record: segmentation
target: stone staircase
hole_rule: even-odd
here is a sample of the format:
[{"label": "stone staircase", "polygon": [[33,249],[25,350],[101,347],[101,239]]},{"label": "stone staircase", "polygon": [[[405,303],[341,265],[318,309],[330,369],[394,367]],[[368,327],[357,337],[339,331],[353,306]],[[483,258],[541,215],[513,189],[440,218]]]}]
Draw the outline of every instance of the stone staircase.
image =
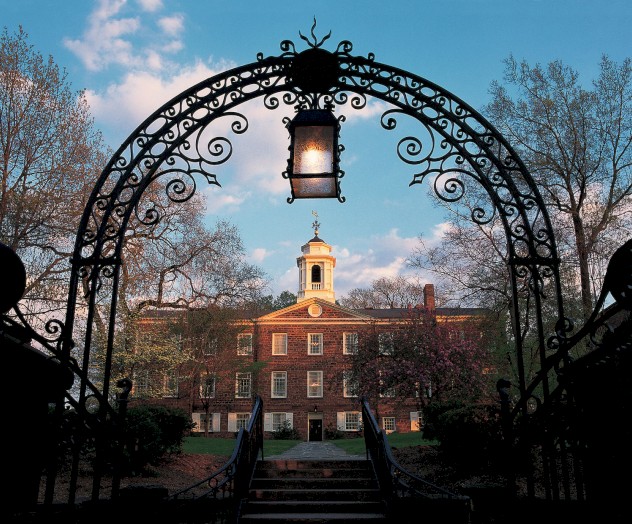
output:
[{"label": "stone staircase", "polygon": [[361,459],[341,460],[308,460],[280,459],[278,460],[259,460],[252,479],[247,499],[242,506],[239,522],[270,523],[295,522],[314,523],[334,523],[349,522],[357,524],[368,523],[387,523],[385,504],[381,497],[376,478],[370,461]]}]

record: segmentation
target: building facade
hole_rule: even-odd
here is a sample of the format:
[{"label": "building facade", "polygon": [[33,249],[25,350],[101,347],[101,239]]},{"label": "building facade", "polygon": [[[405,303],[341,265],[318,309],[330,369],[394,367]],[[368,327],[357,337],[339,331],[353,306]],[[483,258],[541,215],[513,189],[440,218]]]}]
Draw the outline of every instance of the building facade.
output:
[{"label": "building facade", "polygon": [[[411,308],[370,309],[352,310],[336,304],[334,282],[335,257],[331,253],[332,247],[319,237],[317,228],[314,237],[301,247],[301,254],[297,259],[299,285],[296,304],[259,316],[231,320],[232,329],[223,331],[223,341],[205,342],[199,356],[205,363],[195,370],[164,380],[171,386],[161,403],[180,407],[188,411],[196,425],[195,431],[221,436],[232,436],[248,423],[255,395],[262,397],[264,412],[264,430],[269,433],[285,427],[294,428],[304,440],[317,441],[360,433],[362,426],[360,399],[350,377],[352,359],[364,337],[378,332],[380,349],[383,342],[387,351],[389,335],[395,330],[405,328]],[[379,425],[388,432],[421,431],[420,392],[415,392],[408,398],[381,396],[373,408]],[[438,319],[456,316],[453,310],[435,308],[434,287],[429,283],[424,289],[424,304],[415,306],[430,312]]]}]

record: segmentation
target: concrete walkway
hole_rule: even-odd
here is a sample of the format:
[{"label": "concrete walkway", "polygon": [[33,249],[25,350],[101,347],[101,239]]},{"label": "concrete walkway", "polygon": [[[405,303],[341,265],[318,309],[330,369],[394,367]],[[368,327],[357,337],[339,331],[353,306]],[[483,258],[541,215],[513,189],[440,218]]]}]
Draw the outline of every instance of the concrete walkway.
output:
[{"label": "concrete walkway", "polygon": [[348,453],[331,442],[323,441],[313,441],[309,442],[302,442],[290,449],[280,454],[268,456],[265,452],[265,443],[264,446],[264,460],[270,460],[289,459],[298,460],[366,460],[366,454],[357,455]]}]

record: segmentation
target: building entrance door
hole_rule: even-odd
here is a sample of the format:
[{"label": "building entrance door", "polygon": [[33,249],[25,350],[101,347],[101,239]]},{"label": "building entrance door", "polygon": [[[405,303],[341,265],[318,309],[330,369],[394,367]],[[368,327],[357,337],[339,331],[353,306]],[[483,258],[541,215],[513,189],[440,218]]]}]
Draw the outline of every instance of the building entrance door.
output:
[{"label": "building entrance door", "polygon": [[317,419],[309,419],[309,428],[308,441],[322,441],[322,419],[321,418]]}]

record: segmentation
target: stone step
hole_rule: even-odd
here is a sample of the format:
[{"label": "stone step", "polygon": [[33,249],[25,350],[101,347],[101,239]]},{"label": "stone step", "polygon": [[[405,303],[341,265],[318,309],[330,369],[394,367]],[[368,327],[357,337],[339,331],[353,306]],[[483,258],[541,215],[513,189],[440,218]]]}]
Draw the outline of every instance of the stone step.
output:
[{"label": "stone step", "polygon": [[318,489],[258,489],[249,491],[249,500],[289,500],[306,501],[310,500],[331,501],[374,501],[382,499],[380,491],[377,487],[370,489],[339,488],[331,489],[322,488]]},{"label": "stone step", "polygon": [[257,468],[254,474],[254,478],[261,479],[271,479],[276,478],[280,479],[287,478],[364,478],[372,476],[372,472],[364,467],[359,468],[346,468],[342,469],[334,468],[311,468],[289,469]]},{"label": "stone step", "polygon": [[371,469],[371,462],[365,459],[357,460],[308,460],[286,459],[262,460],[257,461],[257,469],[268,470],[290,470],[313,469],[334,469],[338,470],[351,469]]},{"label": "stone step", "polygon": [[367,523],[374,524],[387,522],[385,514],[375,513],[311,513],[307,514],[303,513],[278,513],[276,514],[254,514],[242,515],[239,522],[253,522],[269,524],[278,524],[290,522],[305,523],[315,523],[324,524],[329,523],[352,522],[356,524],[362,524]]},{"label": "stone step", "polygon": [[285,501],[275,500],[250,500],[244,507],[247,513],[259,513],[263,514],[272,513],[367,513],[381,513],[385,510],[383,502],[370,500],[363,501],[347,500],[289,500]]},{"label": "stone step", "polygon": [[345,489],[351,487],[355,489],[369,489],[377,487],[377,480],[367,477],[331,477],[327,478],[319,477],[300,477],[278,478],[253,478],[250,485],[250,489],[255,490],[278,489],[313,489],[317,490],[326,489]]}]

